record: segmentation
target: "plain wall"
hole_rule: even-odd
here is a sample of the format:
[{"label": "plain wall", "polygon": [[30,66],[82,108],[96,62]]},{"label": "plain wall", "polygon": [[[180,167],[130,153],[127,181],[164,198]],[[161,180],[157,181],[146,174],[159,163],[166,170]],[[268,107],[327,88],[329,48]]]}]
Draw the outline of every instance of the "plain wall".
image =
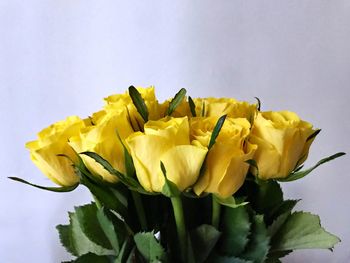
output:
[{"label": "plain wall", "polygon": [[[24,143],[36,138],[36,133],[50,124],[71,115],[87,116],[103,106],[102,98],[114,93],[124,92],[130,85],[155,85],[160,100],[170,97],[183,87],[194,97],[201,96],[232,97],[253,102],[255,96],[261,98],[263,110],[291,110],[323,130],[312,146],[307,165],[311,165],[321,158],[339,151],[349,152],[350,46],[350,1],[264,1],[210,0],[156,1],[28,0],[0,0],[0,146],[1,175],[0,180],[0,262],[12,263],[27,262],[59,262],[70,258],[60,245],[55,226],[67,222],[67,211],[90,200],[89,193],[81,187],[73,193],[61,194],[42,191],[8,180],[6,176],[17,176],[42,185],[52,185],[31,162]],[[348,165],[350,157],[346,156],[319,168],[311,175],[297,182],[283,184],[286,198],[302,199],[296,209],[319,214],[326,229],[340,236],[342,241],[333,252],[316,250],[298,251],[286,257],[282,262],[350,262],[350,201]]]}]

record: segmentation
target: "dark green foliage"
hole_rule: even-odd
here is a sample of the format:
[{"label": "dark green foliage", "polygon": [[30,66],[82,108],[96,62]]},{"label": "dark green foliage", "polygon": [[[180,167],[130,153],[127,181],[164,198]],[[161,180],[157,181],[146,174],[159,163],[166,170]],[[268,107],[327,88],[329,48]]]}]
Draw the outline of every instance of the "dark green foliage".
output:
[{"label": "dark green foliage", "polygon": [[[201,198],[191,198],[180,195],[186,215],[186,224],[189,231],[187,262],[192,263],[230,262],[235,263],[256,263],[261,262],[276,263],[281,262],[281,258],[296,249],[307,248],[331,248],[339,241],[337,237],[327,232],[321,227],[318,217],[304,212],[291,213],[298,200],[283,200],[283,193],[277,181],[264,181],[248,180],[235,198],[223,199],[219,197],[214,197],[223,204],[221,208],[221,218],[218,230],[211,225],[211,210],[212,194]],[[125,187],[113,188],[113,197],[108,194],[109,198],[104,198],[105,193],[99,196],[102,204],[117,200],[119,194],[119,202],[123,207],[113,205],[114,209],[107,207],[98,208],[94,203],[76,208],[74,213],[70,213],[70,224],[57,226],[61,242],[71,254],[78,258],[73,262],[118,262],[132,262],[136,263],[153,262],[181,262],[179,247],[175,225],[170,200],[167,196],[179,196],[180,192],[167,180],[163,190],[165,195],[142,195],[143,204],[146,212],[148,225],[150,232],[141,232],[135,207]],[[89,181],[88,185],[96,194],[95,187],[101,187],[102,191],[107,193],[106,188]],[[129,218],[119,217],[124,209],[128,210]],[[254,193],[255,198],[250,198],[249,194]],[[165,176],[165,167],[161,167]],[[244,196],[248,196],[247,203]]]},{"label": "dark green foliage", "polygon": [[267,256],[269,249],[269,243],[270,239],[268,235],[264,221],[262,215],[255,215],[252,219],[253,222],[251,230],[251,234],[249,238],[249,242],[244,252],[241,256],[241,258],[251,261],[255,263],[263,263],[265,260]]},{"label": "dark green foliage", "polygon": [[84,234],[93,242],[105,248],[112,249],[111,243],[110,243],[105,234],[101,226],[97,217],[97,214],[98,210],[95,204],[93,203],[91,204],[90,204],[78,207],[75,208],[75,214],[80,225],[80,227]]},{"label": "dark green foliage", "polygon": [[186,89],[182,88],[174,97],[170,103],[167,111],[167,115],[170,116],[180,104],[183,100],[185,97],[186,93]]},{"label": "dark green foliage", "polygon": [[188,101],[191,113],[193,117],[196,117],[196,113],[195,108],[196,107],[194,102],[192,98],[189,96],[188,99]]},{"label": "dark green foliage", "polygon": [[346,154],[343,152],[338,152],[338,153],[322,159],[318,162],[312,167],[303,171],[292,172],[288,177],[279,179],[277,179],[281,182],[289,182],[297,180],[302,178],[309,174],[315,169],[319,166],[323,164],[333,160]]},{"label": "dark green foliage", "polygon": [[222,115],[218,120],[213,130],[208,147],[208,149],[209,151],[214,144],[215,144],[216,138],[217,138],[224,123],[227,116],[228,115]]},{"label": "dark green foliage", "polygon": [[96,214],[97,218],[97,222],[100,226],[96,228],[101,232],[99,235],[103,236],[102,235],[101,233],[105,234],[104,235],[108,240],[109,245],[113,248],[117,256],[119,254],[122,243],[126,236],[126,231],[124,223],[118,218],[114,217],[112,220],[112,215],[108,216],[108,212],[103,209],[99,209]]},{"label": "dark green foliage", "polygon": [[78,254],[78,253],[75,248],[74,243],[75,242],[73,238],[72,231],[72,226],[70,225],[57,225],[56,228],[58,230],[59,234],[60,241],[62,245],[66,248],[67,252],[71,253],[72,255],[77,256]]},{"label": "dark green foliage", "polygon": [[114,255],[113,251],[100,245],[89,239],[90,238],[86,235],[86,231],[83,231],[82,226],[85,222],[80,222],[76,214],[74,213],[69,213],[70,222],[69,225],[61,225],[57,226],[57,230],[58,230],[60,234],[60,238],[62,245],[66,247],[67,251],[71,253],[76,256],[81,256],[85,254],[90,252],[99,255]]},{"label": "dark green foliage", "polygon": [[26,184],[36,188],[53,192],[68,192],[72,191],[78,187],[79,183],[72,186],[58,187],[47,187],[34,184],[31,183],[23,179],[16,177],[8,177],[9,179]]},{"label": "dark green foliage", "polygon": [[82,154],[86,155],[92,158],[97,162],[102,165],[102,167],[106,170],[111,174],[117,177],[120,181],[121,182],[131,190],[134,191],[144,194],[153,194],[144,190],[143,188],[137,180],[130,176],[122,174],[122,173],[113,168],[113,166],[106,160],[102,157],[96,153],[92,152],[83,152]]},{"label": "dark green foliage", "polygon": [[308,137],[306,141],[308,141],[314,139],[321,131],[321,129],[318,129]]},{"label": "dark green foliage", "polygon": [[137,248],[138,250],[141,254],[147,261],[148,262],[153,262],[157,261],[164,262],[166,259],[166,254],[163,247],[162,247],[156,239],[154,235],[154,232],[144,232],[142,233],[138,233],[134,236],[134,240]]},{"label": "dark green foliage", "polygon": [[200,263],[205,261],[208,257],[219,239],[221,235],[221,233],[214,227],[210,225],[203,224],[198,227],[191,232],[191,242],[194,255],[196,262]]},{"label": "dark green foliage", "polygon": [[324,230],[321,226],[319,217],[305,212],[293,212],[288,218],[275,235],[272,241],[272,251],[282,251],[300,249],[313,248],[330,249],[334,247],[334,245],[341,241],[340,239]]},{"label": "dark green foliage", "polygon": [[261,111],[261,102],[259,98],[257,97],[254,98],[257,100],[257,110],[260,111]]},{"label": "dark green foliage", "polygon": [[222,222],[220,229],[222,233],[222,237],[219,243],[220,245],[220,250],[224,255],[231,256],[237,256],[241,254],[244,250],[249,241],[248,236],[249,238],[251,224],[248,213],[244,207],[231,208],[227,207],[224,210],[221,222]]},{"label": "dark green foliage", "polygon": [[95,184],[89,180],[88,179],[84,181],[84,185],[88,188],[98,201],[102,203],[102,205],[111,210],[116,211],[122,216],[126,219],[130,218],[129,217],[129,214],[127,209],[128,203],[127,205],[128,192],[124,192],[122,187],[118,189],[104,186],[102,186]]},{"label": "dark green foliage", "polygon": [[134,105],[141,116],[145,122],[147,122],[149,113],[146,105],[141,95],[138,91],[134,86],[130,86],[129,89],[129,94],[132,100]]}]

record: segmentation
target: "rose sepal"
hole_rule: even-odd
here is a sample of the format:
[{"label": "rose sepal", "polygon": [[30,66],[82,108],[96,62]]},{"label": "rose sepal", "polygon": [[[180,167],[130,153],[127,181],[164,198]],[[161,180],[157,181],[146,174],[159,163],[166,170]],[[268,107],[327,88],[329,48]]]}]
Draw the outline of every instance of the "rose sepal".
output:
[{"label": "rose sepal", "polygon": [[300,170],[304,166],[300,166],[297,168],[285,178],[278,178],[277,180],[281,182],[289,182],[297,180],[302,178],[306,176],[312,172],[315,169],[321,165],[335,159],[340,157],[346,154],[347,153],[341,152],[339,152],[337,153],[322,159],[319,161],[313,166],[305,170],[301,171]]}]

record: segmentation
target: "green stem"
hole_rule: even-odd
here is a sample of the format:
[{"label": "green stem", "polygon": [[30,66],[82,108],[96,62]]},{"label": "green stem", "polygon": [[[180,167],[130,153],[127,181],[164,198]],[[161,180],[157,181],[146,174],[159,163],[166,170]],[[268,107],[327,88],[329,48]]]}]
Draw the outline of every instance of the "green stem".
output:
[{"label": "green stem", "polygon": [[212,196],[212,225],[217,229],[219,228],[220,216],[221,209],[221,205],[216,201],[213,195]]},{"label": "green stem", "polygon": [[181,197],[177,196],[179,197],[172,197],[171,200],[174,213],[175,220],[177,229],[178,239],[180,246],[181,258],[183,262],[186,262],[187,248],[187,236],[185,223],[181,198]]},{"label": "green stem", "polygon": [[100,209],[102,208],[101,202],[99,201],[95,195],[92,195],[95,202],[97,208]]},{"label": "green stem", "polygon": [[141,198],[139,193],[134,191],[131,191],[133,200],[136,208],[136,210],[141,227],[142,230],[146,231],[147,229],[147,222],[144,209]]}]

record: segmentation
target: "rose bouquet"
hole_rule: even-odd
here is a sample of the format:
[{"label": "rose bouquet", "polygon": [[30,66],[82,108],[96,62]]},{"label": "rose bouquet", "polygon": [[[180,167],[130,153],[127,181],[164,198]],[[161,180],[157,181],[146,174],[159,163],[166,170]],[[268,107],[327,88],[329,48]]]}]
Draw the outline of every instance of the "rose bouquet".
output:
[{"label": "rose bouquet", "polygon": [[297,249],[323,248],[330,249],[341,240],[322,229],[318,216],[305,212],[294,212],[293,208],[299,200],[284,200],[279,182],[290,182],[304,177],[320,165],[344,154],[338,153],[323,159],[311,168],[303,170],[303,164],[307,158],[310,146],[320,131],[301,119],[294,112],[260,112],[260,100],[255,104],[224,98],[196,98],[186,97],[186,90],[182,89],[170,100],[160,103],[156,99],[153,88],[136,88],[131,86],[126,94],[107,96],[104,109],[85,119],[73,116],[54,124],[40,132],[37,140],[27,143],[33,161],[45,175],[61,187],[46,187],[33,184],[22,179],[10,177],[15,180],[43,189],[56,192],[69,192],[82,185],[88,188],[95,202],[79,207],[69,214],[69,224],[57,226],[62,245],[76,258],[72,262],[227,262],[237,263],[258,262],[279,262],[281,258]]}]

